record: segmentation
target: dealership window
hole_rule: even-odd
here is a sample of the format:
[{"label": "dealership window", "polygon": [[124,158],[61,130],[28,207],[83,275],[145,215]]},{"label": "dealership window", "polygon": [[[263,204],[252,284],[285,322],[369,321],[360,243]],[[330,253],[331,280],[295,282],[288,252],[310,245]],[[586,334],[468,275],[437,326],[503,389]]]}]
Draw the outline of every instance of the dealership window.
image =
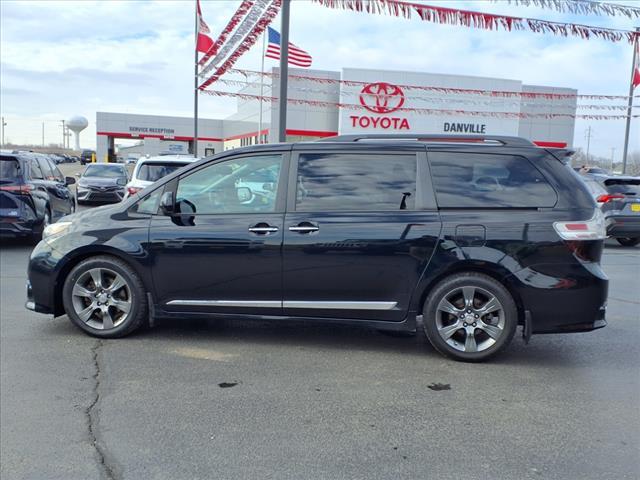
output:
[{"label": "dealership window", "polygon": [[232,159],[203,168],[180,179],[176,194],[176,205],[179,212],[185,214],[217,214],[271,212],[275,211],[275,203],[282,160],[282,155],[263,155]]},{"label": "dealership window", "polygon": [[536,167],[524,157],[512,155],[492,154],[474,154],[447,152],[429,152],[428,156],[431,166],[431,171],[438,204],[442,208],[516,208],[553,207],[558,199],[556,193]]},{"label": "dealership window", "polygon": [[344,154],[301,154],[299,158],[296,203],[296,211],[382,211],[406,209],[411,210],[415,209],[416,155],[398,154],[400,155],[352,154]]}]

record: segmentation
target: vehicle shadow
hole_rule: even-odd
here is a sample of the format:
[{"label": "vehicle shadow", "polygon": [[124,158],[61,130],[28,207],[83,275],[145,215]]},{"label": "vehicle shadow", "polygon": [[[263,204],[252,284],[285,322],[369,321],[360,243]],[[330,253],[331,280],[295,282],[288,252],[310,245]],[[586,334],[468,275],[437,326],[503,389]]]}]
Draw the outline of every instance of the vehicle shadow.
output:
[{"label": "vehicle shadow", "polygon": [[[277,325],[271,322],[251,320],[175,319],[160,319],[153,328],[146,328],[127,338],[133,341],[178,341],[186,346],[202,345],[207,343],[232,345],[245,344],[289,348],[303,348],[322,350],[389,353],[414,357],[419,360],[435,360],[449,362],[453,365],[460,365],[455,361],[446,359],[431,346],[420,324],[415,335],[400,337],[366,327],[318,324],[300,321],[288,321]],[[535,337],[529,345],[525,345],[519,327],[510,346],[495,358],[485,363],[477,364],[518,365],[540,368],[573,367],[593,361],[582,357],[583,345],[579,336],[551,335]]]}]

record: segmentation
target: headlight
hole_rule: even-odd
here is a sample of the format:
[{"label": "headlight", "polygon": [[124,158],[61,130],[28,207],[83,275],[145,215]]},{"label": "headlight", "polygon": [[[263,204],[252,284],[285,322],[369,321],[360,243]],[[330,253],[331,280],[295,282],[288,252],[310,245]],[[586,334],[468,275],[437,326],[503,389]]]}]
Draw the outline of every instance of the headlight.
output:
[{"label": "headlight", "polygon": [[61,235],[65,233],[72,224],[72,222],[68,221],[61,221],[56,223],[48,225],[43,232],[42,238],[45,239],[52,237]]}]

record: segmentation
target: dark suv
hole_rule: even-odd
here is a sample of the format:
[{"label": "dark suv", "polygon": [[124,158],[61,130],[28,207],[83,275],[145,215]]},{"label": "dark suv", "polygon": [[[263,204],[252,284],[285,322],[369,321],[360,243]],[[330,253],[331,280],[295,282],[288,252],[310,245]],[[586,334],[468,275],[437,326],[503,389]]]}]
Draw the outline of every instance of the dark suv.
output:
[{"label": "dark suv", "polygon": [[[506,347],[520,324],[526,339],[533,333],[582,332],[604,327],[608,281],[599,264],[605,236],[603,216],[578,175],[566,163],[566,152],[542,149],[523,139],[511,137],[415,136],[342,136],[311,143],[260,145],[228,151],[194,163],[162,179],[120,204],[79,213],[63,220],[34,250],[30,259],[27,309],[58,316],[67,313],[72,322],[89,334],[103,338],[122,337],[156,318],[218,317],[333,322],[401,332],[415,332],[419,316],[432,345],[443,354],[465,361],[482,361]],[[254,190],[255,178],[270,178]]]},{"label": "dark suv", "polygon": [[29,152],[16,152],[0,154],[0,237],[39,237],[47,226],[58,219],[75,211],[75,198],[68,185],[75,183],[75,179],[71,177],[65,178],[56,165],[48,156]]}]

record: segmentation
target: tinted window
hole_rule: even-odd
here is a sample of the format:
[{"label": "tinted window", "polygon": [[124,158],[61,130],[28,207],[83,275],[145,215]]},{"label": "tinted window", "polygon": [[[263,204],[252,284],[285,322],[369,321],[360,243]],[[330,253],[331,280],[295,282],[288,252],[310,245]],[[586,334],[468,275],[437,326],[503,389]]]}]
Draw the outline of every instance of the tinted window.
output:
[{"label": "tinted window", "polygon": [[0,160],[0,178],[4,179],[13,178],[17,177],[19,172],[19,165],[17,159],[10,157],[2,157]]},{"label": "tinted window", "polygon": [[43,173],[39,164],[37,160],[32,158],[31,163],[31,172],[30,170],[31,179],[44,179]]},{"label": "tinted window", "polygon": [[40,157],[38,159],[43,175],[45,179],[50,180],[54,178],[53,172],[49,163],[48,159],[47,159]]},{"label": "tinted window", "polygon": [[170,164],[164,163],[145,163],[140,166],[136,176],[140,180],[154,182],[185,166],[187,164],[179,163],[174,163]]},{"label": "tinted window", "polygon": [[415,209],[416,156],[411,154],[383,155],[357,153],[345,154],[301,154],[299,158],[296,200],[296,211],[369,211]]},{"label": "tinted window", "polygon": [[443,208],[512,208],[553,207],[557,199],[556,193],[543,176],[525,157],[494,154],[474,154],[446,152],[428,152],[432,176],[439,206]]},{"label": "tinted window", "polygon": [[[176,207],[182,213],[209,214],[271,212],[275,211],[275,203],[282,160],[281,155],[265,155],[233,159],[205,167],[180,179],[176,195]],[[253,181],[257,178],[270,178],[273,182]]]},{"label": "tinted window", "polygon": [[157,212],[161,196],[164,190],[163,188],[159,188],[154,191],[136,203],[132,210],[138,213],[149,214],[156,214]]},{"label": "tinted window", "polygon": [[54,162],[50,162],[52,171],[55,178],[59,181],[64,182],[64,177],[61,172],[55,164]]}]

